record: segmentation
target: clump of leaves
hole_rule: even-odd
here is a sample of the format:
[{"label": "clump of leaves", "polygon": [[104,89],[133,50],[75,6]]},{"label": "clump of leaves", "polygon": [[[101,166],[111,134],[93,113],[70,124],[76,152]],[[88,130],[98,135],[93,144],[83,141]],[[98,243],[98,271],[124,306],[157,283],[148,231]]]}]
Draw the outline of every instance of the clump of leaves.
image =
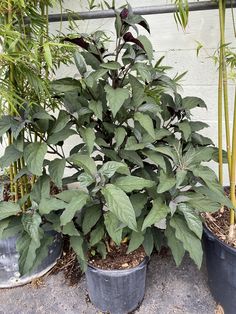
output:
[{"label": "clump of leaves", "polygon": [[[201,122],[191,121],[191,109],[198,107],[206,108],[204,101],[196,97],[182,97],[177,91],[178,83],[167,76],[159,61],[153,65],[153,48],[147,37],[138,34],[139,26],[149,31],[147,21],[140,16],[131,14],[133,10],[129,7],[117,14],[115,24],[117,37],[114,50],[108,51],[103,39],[103,34],[100,30],[89,36],[72,36],[66,39],[79,47],[74,56],[76,65],[81,76],[79,80],[67,77],[53,82],[52,87],[57,98],[60,97],[64,105],[57,118],[50,116],[45,110],[38,115],[33,125],[37,135],[42,143],[47,143],[50,152],[57,153],[60,158],[43,162],[44,176],[36,184],[33,195],[36,205],[37,213],[50,222],[50,227],[70,237],[70,244],[78,256],[82,269],[85,270],[88,254],[100,254],[103,259],[113,244],[118,245],[128,238],[128,253],[142,245],[149,256],[155,246],[158,250],[165,240],[171,249],[176,263],[180,263],[186,250],[200,268],[202,257],[201,241],[202,223],[199,213],[203,211],[216,211],[221,205],[228,203],[213,171],[201,163],[216,158],[217,152],[210,140],[198,132],[208,126]],[[56,186],[60,187],[69,182],[77,182],[78,189],[65,190],[52,197],[48,191],[49,176]],[[75,145],[67,156],[63,149],[63,144],[72,134]],[[62,178],[65,167],[73,168],[75,172],[71,178]]]}]

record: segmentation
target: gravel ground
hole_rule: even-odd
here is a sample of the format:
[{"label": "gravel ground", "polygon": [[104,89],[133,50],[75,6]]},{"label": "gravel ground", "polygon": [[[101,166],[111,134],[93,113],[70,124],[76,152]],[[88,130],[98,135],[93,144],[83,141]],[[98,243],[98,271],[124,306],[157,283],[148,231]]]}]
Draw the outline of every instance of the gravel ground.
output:
[{"label": "gravel ground", "polygon": [[[148,268],[146,294],[142,304],[135,314],[214,314],[215,307],[216,305],[207,287],[205,268],[199,271],[187,256],[180,267],[177,269],[171,257],[160,257],[155,254],[152,258]],[[83,277],[77,286],[69,286],[65,283],[64,274],[60,273],[56,275],[49,275],[44,277],[41,284],[38,288],[31,284],[12,289],[4,289],[0,290],[0,314],[65,314],[102,314],[88,301],[85,278]]]}]

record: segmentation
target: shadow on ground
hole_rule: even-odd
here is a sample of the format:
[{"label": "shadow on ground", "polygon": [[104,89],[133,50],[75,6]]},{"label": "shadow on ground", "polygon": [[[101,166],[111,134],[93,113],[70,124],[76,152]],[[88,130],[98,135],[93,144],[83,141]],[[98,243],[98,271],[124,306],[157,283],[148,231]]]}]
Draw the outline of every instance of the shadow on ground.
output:
[{"label": "shadow on ground", "polygon": [[[199,271],[190,259],[186,256],[180,267],[177,269],[170,256],[161,257],[155,254],[152,258],[148,269],[146,294],[142,304],[134,314],[214,314],[215,303],[207,287],[205,269]],[[97,311],[88,300],[86,289],[86,283],[83,276],[78,286],[68,286],[65,282],[63,274],[59,274],[46,276],[38,288],[31,284],[25,286],[12,289],[4,289],[0,290],[0,314],[65,314],[97,314],[102,312]]]}]

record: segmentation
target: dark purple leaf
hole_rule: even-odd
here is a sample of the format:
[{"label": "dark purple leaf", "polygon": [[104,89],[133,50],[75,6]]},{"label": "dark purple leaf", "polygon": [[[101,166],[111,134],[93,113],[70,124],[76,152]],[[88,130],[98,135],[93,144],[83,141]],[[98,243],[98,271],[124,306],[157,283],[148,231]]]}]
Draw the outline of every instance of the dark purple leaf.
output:
[{"label": "dark purple leaf", "polygon": [[120,16],[122,20],[123,20],[127,18],[129,14],[129,10],[126,8],[125,8],[120,12]]},{"label": "dark purple leaf", "polygon": [[83,37],[75,38],[69,38],[67,37],[63,40],[66,41],[67,41],[75,44],[86,50],[90,49],[89,48],[89,43],[85,41]]},{"label": "dark purple leaf", "polygon": [[150,33],[150,29],[148,23],[144,20],[142,20],[142,21],[138,23],[138,24],[144,28]]},{"label": "dark purple leaf", "polygon": [[125,42],[130,42],[134,43],[144,50],[145,50],[144,47],[140,41],[134,37],[133,36],[131,32],[128,32],[124,34],[123,38]]}]

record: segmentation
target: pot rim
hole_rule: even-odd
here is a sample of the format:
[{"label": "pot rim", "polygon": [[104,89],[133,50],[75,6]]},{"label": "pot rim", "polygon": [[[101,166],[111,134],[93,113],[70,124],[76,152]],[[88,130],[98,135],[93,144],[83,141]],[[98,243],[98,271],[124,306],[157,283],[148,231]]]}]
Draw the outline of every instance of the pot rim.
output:
[{"label": "pot rim", "polygon": [[97,271],[107,273],[112,273],[119,274],[128,273],[136,270],[143,267],[145,265],[147,265],[151,257],[145,256],[142,262],[138,265],[134,267],[126,269],[104,269],[96,267],[88,263],[88,269],[91,269],[93,271]]},{"label": "pot rim", "polygon": [[232,253],[236,255],[236,248],[229,245],[223,241],[218,238],[208,227],[204,222],[203,227],[203,229],[206,234],[207,235],[209,239],[211,239],[215,241],[220,245],[224,247],[224,249],[232,254]]}]

